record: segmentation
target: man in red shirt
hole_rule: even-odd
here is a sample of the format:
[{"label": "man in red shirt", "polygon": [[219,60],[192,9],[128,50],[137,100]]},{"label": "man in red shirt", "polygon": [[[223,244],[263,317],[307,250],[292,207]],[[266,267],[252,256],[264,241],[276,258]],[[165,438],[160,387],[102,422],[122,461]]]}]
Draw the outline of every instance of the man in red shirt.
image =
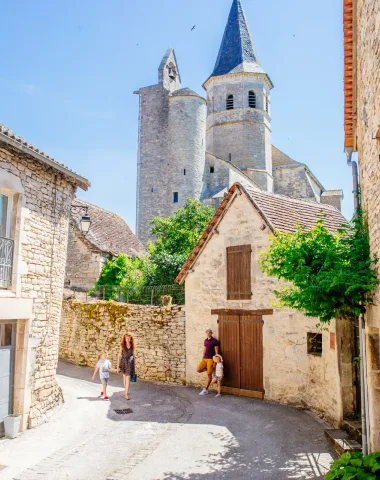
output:
[{"label": "man in red shirt", "polygon": [[213,356],[219,353],[219,343],[217,339],[213,337],[213,333],[211,328],[207,328],[206,331],[207,338],[204,341],[203,359],[200,363],[197,368],[197,372],[200,373],[207,371],[207,382],[206,386],[200,393],[200,395],[206,395],[209,393],[208,389],[210,385],[212,380],[213,366]]}]

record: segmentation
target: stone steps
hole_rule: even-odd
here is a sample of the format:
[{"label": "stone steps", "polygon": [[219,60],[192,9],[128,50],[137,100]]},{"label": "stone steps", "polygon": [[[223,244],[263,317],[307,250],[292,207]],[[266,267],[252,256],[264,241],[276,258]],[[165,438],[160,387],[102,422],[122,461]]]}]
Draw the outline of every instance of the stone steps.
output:
[{"label": "stone steps", "polygon": [[362,423],[361,419],[353,420],[351,420],[345,419],[342,425],[342,429],[346,431],[349,434],[350,438],[355,440],[359,443],[362,444]]},{"label": "stone steps", "polygon": [[325,435],[339,456],[346,452],[358,451],[362,451],[362,446],[357,440],[350,438],[350,435],[346,431],[338,429],[325,429]]}]

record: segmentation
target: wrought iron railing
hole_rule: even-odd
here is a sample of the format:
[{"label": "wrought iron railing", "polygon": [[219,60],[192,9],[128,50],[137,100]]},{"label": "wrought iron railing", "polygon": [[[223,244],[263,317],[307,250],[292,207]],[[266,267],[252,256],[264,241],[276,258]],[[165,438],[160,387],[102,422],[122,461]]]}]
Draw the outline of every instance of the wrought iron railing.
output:
[{"label": "wrought iron railing", "polygon": [[13,261],[14,241],[8,238],[0,237],[0,288],[6,288],[10,286],[12,282],[12,265]]}]

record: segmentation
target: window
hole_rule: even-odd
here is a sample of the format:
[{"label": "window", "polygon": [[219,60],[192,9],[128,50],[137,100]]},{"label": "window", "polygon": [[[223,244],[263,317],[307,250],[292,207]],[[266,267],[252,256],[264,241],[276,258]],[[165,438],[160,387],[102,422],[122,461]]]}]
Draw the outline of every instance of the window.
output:
[{"label": "window", "polygon": [[251,251],[252,253],[251,245],[240,245],[242,246],[227,247],[227,300],[236,300],[251,299],[252,294],[251,291]]},{"label": "window", "polygon": [[9,238],[10,236],[11,212],[12,202],[12,197],[0,193],[0,237],[4,237]]},{"label": "window", "polygon": [[310,354],[320,356],[322,355],[322,334],[318,333],[307,332],[307,353]]},{"label": "window", "polygon": [[186,175],[186,169],[184,169],[183,172],[184,175]]},{"label": "window", "polygon": [[267,95],[265,95],[265,109],[268,114],[269,112],[269,96]]},{"label": "window", "polygon": [[174,192],[173,195],[173,203],[178,203],[179,199],[178,192]]},{"label": "window", "polygon": [[249,93],[249,107],[252,108],[257,108],[256,100],[256,96],[255,92],[251,91]]},{"label": "window", "polygon": [[233,95],[228,95],[227,98],[226,105],[226,109],[229,110],[234,108],[234,99]]},{"label": "window", "polygon": [[214,173],[215,169],[214,166],[210,166],[210,173]]}]

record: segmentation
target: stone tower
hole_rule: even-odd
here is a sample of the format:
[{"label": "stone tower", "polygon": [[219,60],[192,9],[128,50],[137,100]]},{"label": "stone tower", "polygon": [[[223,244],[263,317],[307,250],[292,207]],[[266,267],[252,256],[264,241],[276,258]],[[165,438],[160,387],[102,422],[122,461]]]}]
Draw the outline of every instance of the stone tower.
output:
[{"label": "stone tower", "polygon": [[264,189],[269,191],[273,190],[270,112],[270,91],[273,87],[272,82],[261,66],[248,27],[240,0],[233,0],[232,6],[214,70],[203,86],[207,92],[207,122],[206,151],[216,156],[230,161],[255,181]]},{"label": "stone tower", "polygon": [[205,156],[206,100],[188,88],[181,89],[181,82],[174,50],[168,49],[159,67],[158,84],[142,88],[135,92],[140,98],[139,127],[139,141],[137,179],[137,224],[136,233],[140,241],[146,244],[150,238],[151,219],[155,217],[172,215],[189,197],[200,198],[202,187],[202,178],[204,170]]}]

